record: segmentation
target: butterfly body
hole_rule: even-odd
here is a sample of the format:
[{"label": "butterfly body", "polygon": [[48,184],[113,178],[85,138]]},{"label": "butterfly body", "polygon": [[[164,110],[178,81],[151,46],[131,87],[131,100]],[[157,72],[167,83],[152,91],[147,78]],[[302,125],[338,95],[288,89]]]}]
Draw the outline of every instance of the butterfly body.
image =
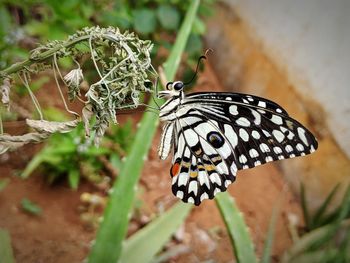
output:
[{"label": "butterfly body", "polygon": [[254,167],[269,162],[309,154],[317,149],[317,142],[313,135],[303,126],[298,122],[290,117],[284,109],[272,101],[250,95],[235,93],[219,92],[203,92],[184,95],[182,82],[174,82],[169,90],[164,91],[160,94],[169,98],[162,106],[160,112],[160,120],[165,122],[159,149],[159,155],[161,159],[166,159],[173,147],[174,153],[170,172],[172,179],[172,190],[174,195],[186,202],[198,205],[205,199],[212,199],[219,192],[225,191],[230,184],[235,181],[237,171]]}]

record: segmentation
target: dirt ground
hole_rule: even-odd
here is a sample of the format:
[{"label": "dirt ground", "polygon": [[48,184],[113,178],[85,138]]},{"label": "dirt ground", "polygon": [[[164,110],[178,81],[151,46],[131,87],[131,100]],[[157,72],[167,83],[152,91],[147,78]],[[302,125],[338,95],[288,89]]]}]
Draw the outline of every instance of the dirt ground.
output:
[{"label": "dirt ground", "polygon": [[[40,263],[40,262],[51,263],[81,262],[88,254],[91,241],[94,237],[95,231],[87,230],[81,222],[78,208],[80,204],[80,195],[84,192],[90,192],[97,191],[89,183],[83,182],[77,191],[71,190],[65,182],[49,186],[45,181],[44,174],[37,173],[25,181],[16,176],[18,170],[22,169],[41,145],[29,145],[14,153],[0,157],[0,178],[9,178],[10,182],[0,194],[0,227],[8,230],[11,236],[14,252],[17,262]],[[257,253],[261,254],[272,211],[278,201],[282,200],[282,209],[276,227],[273,257],[275,262],[291,244],[291,239],[288,227],[288,217],[292,214],[298,217],[301,223],[301,211],[298,201],[286,184],[277,163],[268,164],[252,169],[239,172],[236,182],[229,187],[229,192],[235,199],[250,229]],[[175,256],[167,260],[167,262],[234,262],[233,254],[229,237],[214,201],[205,201],[201,206],[193,208],[185,223],[176,234],[176,239],[170,241],[166,249],[174,251]],[[171,192],[171,181],[168,173],[170,166],[170,160],[160,162],[157,156],[157,147],[159,140],[159,129],[158,134],[155,138],[149,156],[148,164],[143,171],[140,184],[142,205],[140,209],[144,217],[148,218],[158,213],[176,201]],[[196,90],[222,90],[218,81],[208,65],[200,78]],[[20,201],[25,197],[35,202],[44,210],[41,216],[34,216],[24,213],[20,208]],[[137,228],[136,224],[130,223],[130,232],[134,232]]]}]

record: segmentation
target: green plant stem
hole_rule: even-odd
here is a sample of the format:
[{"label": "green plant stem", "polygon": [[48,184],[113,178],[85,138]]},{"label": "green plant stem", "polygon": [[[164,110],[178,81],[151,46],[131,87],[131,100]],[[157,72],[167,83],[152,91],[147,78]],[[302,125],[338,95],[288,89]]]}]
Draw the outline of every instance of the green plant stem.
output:
[{"label": "green plant stem", "polygon": [[65,43],[60,44],[48,50],[38,54],[37,56],[33,57],[30,58],[21,62],[16,63],[7,68],[2,71],[0,71],[0,77],[6,76],[17,72],[27,67],[28,67],[34,63],[37,63],[46,60],[52,56],[61,49],[69,47],[74,45],[78,43],[79,42],[87,40],[91,36],[83,36],[78,38],[71,41],[68,41]]},{"label": "green plant stem", "polygon": [[[142,168],[158,124],[158,116],[146,111],[141,122],[129,155],[126,160],[123,166],[119,177],[112,189],[112,193],[104,214],[103,221],[97,234],[96,242],[91,251],[88,262],[93,263],[113,263],[117,262],[120,256],[122,248],[122,243],[126,234],[132,206],[135,194],[135,188],[140,176]],[[200,0],[194,0],[189,8],[184,21],[178,35],[178,37],[165,66],[165,74],[167,79],[173,79],[177,70],[181,57],[191,30],[192,26],[199,4]],[[149,105],[154,108],[155,102],[151,101]]]},{"label": "green plant stem", "polygon": [[[35,55],[32,54],[29,59],[16,63],[5,69],[0,72],[0,79],[29,67],[33,64],[44,61],[48,59],[54,55],[54,54],[62,49],[69,48],[67,47],[73,46],[80,42],[85,41],[89,41],[93,35],[89,35],[81,36],[71,40],[60,43],[46,51],[39,53],[36,52]],[[116,42],[120,40],[111,34],[102,34],[98,36],[100,36],[111,41]],[[133,61],[134,59],[132,50],[125,44],[121,42],[121,44],[131,57],[129,58]]]}]

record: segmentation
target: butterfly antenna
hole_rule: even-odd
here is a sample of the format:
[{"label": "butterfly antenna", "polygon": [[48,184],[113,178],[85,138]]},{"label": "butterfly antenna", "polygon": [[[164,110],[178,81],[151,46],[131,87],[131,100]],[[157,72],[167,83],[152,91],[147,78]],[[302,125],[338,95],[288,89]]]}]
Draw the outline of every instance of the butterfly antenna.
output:
[{"label": "butterfly antenna", "polygon": [[196,76],[198,72],[200,63],[202,59],[207,59],[207,55],[211,50],[211,52],[214,50],[210,49],[207,49],[205,53],[205,55],[200,56],[198,60],[195,72],[193,76],[190,81],[189,81],[185,83],[184,84],[184,85],[188,85],[189,84],[193,81]]}]

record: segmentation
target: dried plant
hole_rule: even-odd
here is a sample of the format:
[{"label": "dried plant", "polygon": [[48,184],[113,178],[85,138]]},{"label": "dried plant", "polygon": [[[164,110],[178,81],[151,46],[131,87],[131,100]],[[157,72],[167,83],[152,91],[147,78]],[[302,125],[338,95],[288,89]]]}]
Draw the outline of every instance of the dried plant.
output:
[{"label": "dried plant", "polygon": [[[76,126],[80,121],[84,122],[87,136],[93,131],[95,144],[98,144],[110,122],[117,123],[116,116],[116,110],[124,108],[136,108],[140,103],[140,93],[145,92],[152,92],[153,86],[152,81],[157,74],[151,63],[150,52],[153,45],[149,40],[141,40],[133,33],[121,33],[118,28],[109,27],[105,28],[93,27],[83,29],[70,36],[66,40],[52,41],[31,51],[28,60],[14,64],[10,67],[0,72],[0,92],[2,99],[2,104],[9,109],[10,105],[10,97],[11,83],[17,78],[26,87],[40,117],[38,121],[27,120],[27,124],[37,132],[16,136],[12,136],[3,133],[2,122],[0,118],[0,153],[17,148],[26,143],[43,141],[53,132],[67,132]],[[30,76],[48,69],[52,70],[63,103],[67,111],[75,116],[77,120],[59,124],[44,120],[40,105],[30,87]],[[83,99],[81,95],[81,85],[84,79],[82,64],[87,59],[91,59],[97,74],[98,80],[90,85]],[[61,89],[61,82],[68,88],[68,98],[71,102],[77,99],[85,104],[81,114],[75,113],[68,108],[65,98]],[[69,57],[78,65],[63,77],[58,64],[60,58]],[[93,117],[95,121],[91,128],[91,121]]]}]

